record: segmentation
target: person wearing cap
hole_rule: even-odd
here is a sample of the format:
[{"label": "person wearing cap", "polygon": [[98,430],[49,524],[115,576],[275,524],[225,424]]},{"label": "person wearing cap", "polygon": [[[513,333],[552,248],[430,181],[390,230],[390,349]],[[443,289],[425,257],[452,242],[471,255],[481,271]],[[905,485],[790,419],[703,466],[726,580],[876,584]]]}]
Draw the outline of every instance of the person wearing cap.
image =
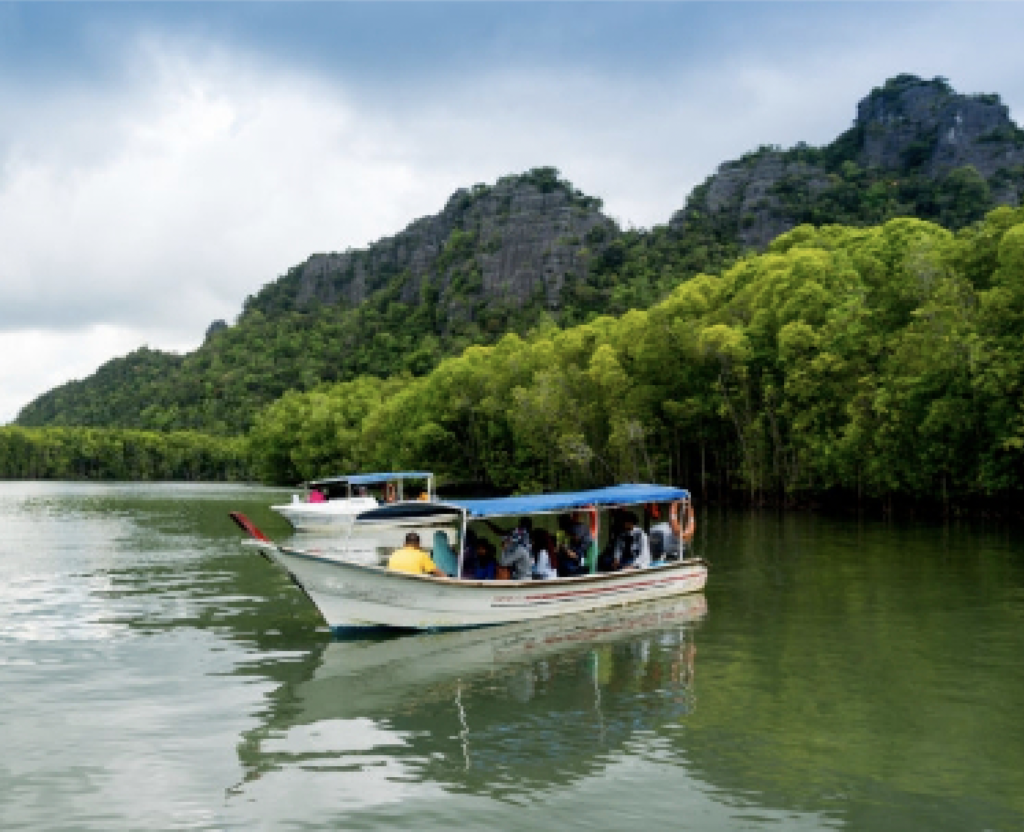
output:
[{"label": "person wearing cap", "polygon": [[420,575],[433,575],[439,577],[446,577],[445,573],[439,569],[427,552],[420,548],[420,538],[416,532],[408,532],[405,538],[405,545],[393,553],[389,559],[388,566],[390,570]]}]

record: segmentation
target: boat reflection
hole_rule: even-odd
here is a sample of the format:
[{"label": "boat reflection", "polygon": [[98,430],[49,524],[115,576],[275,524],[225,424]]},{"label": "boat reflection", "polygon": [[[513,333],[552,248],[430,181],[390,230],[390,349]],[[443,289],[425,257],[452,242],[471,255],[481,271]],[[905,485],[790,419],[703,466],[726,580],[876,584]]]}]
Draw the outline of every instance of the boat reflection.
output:
[{"label": "boat reflection", "polygon": [[259,726],[245,735],[238,751],[246,775],[243,783],[294,767],[349,776],[384,765],[402,770],[404,778],[438,783],[449,789],[492,794],[550,787],[596,769],[640,732],[659,731],[684,719],[694,708],[695,625],[706,615],[706,601],[702,593],[559,619],[464,631],[329,643],[312,655],[305,674],[274,691]]}]

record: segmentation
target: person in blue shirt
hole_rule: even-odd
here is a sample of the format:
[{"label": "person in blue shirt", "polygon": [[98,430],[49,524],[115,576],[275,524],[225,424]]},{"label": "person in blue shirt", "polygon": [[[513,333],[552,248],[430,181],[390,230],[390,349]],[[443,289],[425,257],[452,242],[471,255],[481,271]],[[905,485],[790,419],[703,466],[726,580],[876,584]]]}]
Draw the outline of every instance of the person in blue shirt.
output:
[{"label": "person in blue shirt", "polygon": [[464,564],[463,577],[475,580],[496,580],[497,566],[494,545],[483,539],[476,539],[471,560]]},{"label": "person in blue shirt", "polygon": [[494,546],[471,530],[467,530],[466,538],[464,542],[464,550],[461,577],[470,580],[492,580],[496,578],[497,568]]}]

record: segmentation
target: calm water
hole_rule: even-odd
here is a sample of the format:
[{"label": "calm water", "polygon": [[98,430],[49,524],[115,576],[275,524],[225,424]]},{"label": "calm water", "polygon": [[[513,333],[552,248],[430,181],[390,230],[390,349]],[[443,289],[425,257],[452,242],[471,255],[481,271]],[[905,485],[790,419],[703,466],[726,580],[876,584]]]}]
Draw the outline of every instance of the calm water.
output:
[{"label": "calm water", "polygon": [[12,829],[615,829],[653,827],[683,829],[1019,830],[1024,824],[1024,534],[1000,527],[901,525],[767,514],[715,513],[700,517],[699,551],[713,563],[705,595],[549,625],[334,643],[303,596],[252,551],[243,547],[226,511],[241,508],[274,536],[288,533],[267,507],[287,492],[221,486],[0,483],[0,828]]}]

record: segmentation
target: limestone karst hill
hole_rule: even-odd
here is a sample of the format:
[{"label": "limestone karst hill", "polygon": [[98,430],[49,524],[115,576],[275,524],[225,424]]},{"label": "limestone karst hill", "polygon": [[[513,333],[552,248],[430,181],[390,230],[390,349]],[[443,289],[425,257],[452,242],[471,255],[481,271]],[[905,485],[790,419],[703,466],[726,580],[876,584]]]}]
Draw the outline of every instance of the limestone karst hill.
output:
[{"label": "limestone karst hill", "polygon": [[824,148],[762,146],[738,160],[724,162],[665,224],[649,230],[624,231],[602,212],[601,199],[580,193],[553,168],[541,168],[455,191],[441,211],[363,249],[313,255],[247,298],[236,323],[214,322],[199,350],[181,357],[144,348],[107,363],[89,378],[53,389],[22,409],[17,425],[75,425],[164,429],[192,428],[221,434],[246,431],[259,409],[287,392],[363,375],[423,374],[445,356],[477,343],[490,343],[507,331],[523,332],[549,321],[566,327],[592,316],[648,306],[698,272],[715,272],[742,254],[760,250],[778,235],[802,223],[870,226],[901,215],[929,219],[955,230],[976,221],[994,206],[1020,204],[1024,189],[1024,135],[996,94],[957,94],[945,80],[899,75],[872,91],[858,104],[853,125]]}]

